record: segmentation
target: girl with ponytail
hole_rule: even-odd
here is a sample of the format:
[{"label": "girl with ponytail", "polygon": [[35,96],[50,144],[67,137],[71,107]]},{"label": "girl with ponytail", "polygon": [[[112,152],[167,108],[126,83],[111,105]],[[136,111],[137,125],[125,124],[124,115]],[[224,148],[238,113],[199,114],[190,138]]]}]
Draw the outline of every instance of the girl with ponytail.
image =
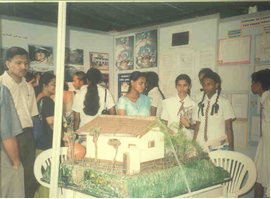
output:
[{"label": "girl with ponytail", "polygon": [[[97,115],[101,114],[105,106],[105,95],[106,97],[106,107],[109,111],[111,116],[116,114],[115,109],[115,104],[112,95],[109,90],[99,85],[100,82],[101,84],[102,79],[102,75],[100,71],[98,69],[94,68],[90,68],[86,74],[88,86],[82,87],[80,91],[76,95],[74,101],[73,107],[72,108],[74,112],[75,110],[75,130],[94,119]],[[80,126],[79,123],[79,117],[80,119]]]},{"label": "girl with ponytail", "polygon": [[151,115],[153,116],[160,117],[161,115],[162,106],[162,102],[165,98],[161,90],[160,89],[158,84],[159,80],[157,73],[150,71],[152,72],[147,72],[146,77],[146,87],[147,95],[152,98],[151,111]]},{"label": "girl with ponytail", "polygon": [[233,142],[232,121],[236,118],[231,104],[228,99],[221,95],[221,81],[220,77],[217,73],[213,72],[209,72],[204,75],[202,81],[204,92],[202,99],[198,104],[197,112],[194,115],[194,120],[196,120],[195,134],[193,139],[198,141],[199,144],[207,151],[215,150],[220,149],[224,150],[226,149],[233,150]]}]

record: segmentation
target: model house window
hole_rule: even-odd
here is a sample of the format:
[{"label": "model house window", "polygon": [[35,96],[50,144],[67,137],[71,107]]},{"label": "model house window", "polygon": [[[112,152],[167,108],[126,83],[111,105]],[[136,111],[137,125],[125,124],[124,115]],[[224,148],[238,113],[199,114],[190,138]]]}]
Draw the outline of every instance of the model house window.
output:
[{"label": "model house window", "polygon": [[136,144],[128,144],[128,148],[136,148]]},{"label": "model house window", "polygon": [[155,141],[149,141],[148,144],[148,148],[152,148],[155,147]]}]

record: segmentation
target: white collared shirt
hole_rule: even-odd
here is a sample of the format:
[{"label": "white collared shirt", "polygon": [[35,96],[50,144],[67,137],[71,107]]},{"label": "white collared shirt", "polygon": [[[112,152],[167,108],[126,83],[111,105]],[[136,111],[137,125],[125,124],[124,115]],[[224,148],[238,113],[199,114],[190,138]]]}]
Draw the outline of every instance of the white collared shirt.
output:
[{"label": "white collared shirt", "polygon": [[24,77],[23,79],[19,84],[15,82],[15,81],[5,70],[5,73],[1,76],[0,77],[0,82],[4,85],[10,90],[15,106],[17,112],[22,126],[22,128],[31,127],[33,127],[33,123],[32,118],[33,116],[38,115],[38,112],[36,99],[33,87],[26,82]]},{"label": "white collared shirt", "polygon": [[151,106],[155,107],[157,108],[156,113],[156,117],[160,117],[161,115],[162,108],[162,104],[163,98],[159,90],[158,91],[158,87],[154,87],[150,92],[149,90],[148,96],[152,98],[152,102]]},{"label": "white collared shirt", "polygon": [[209,100],[210,102],[209,110],[208,114],[207,131],[208,142],[210,142],[224,136],[224,138],[226,133],[225,126],[225,121],[229,119],[233,119],[236,118],[233,108],[229,100],[226,98],[220,95],[217,103],[219,107],[218,113],[215,113],[215,109],[213,115],[211,115],[212,109],[213,104],[216,102],[217,97],[217,93],[213,95],[211,99],[208,99],[207,95],[205,95],[203,112],[205,116],[202,116],[201,109],[200,111],[198,105],[196,110],[194,113],[194,120],[197,121],[201,122],[199,129],[199,131],[197,137],[197,142],[202,145],[205,145],[204,135],[205,121],[206,114],[205,114],[208,103]]},{"label": "white collared shirt", "polygon": [[[180,121],[180,113],[178,116],[178,113],[182,104],[180,101],[182,100],[180,98],[177,93],[174,97],[168,98],[162,101],[162,110],[161,119],[168,121],[168,127],[172,129],[172,130],[176,132],[179,129],[173,128],[175,127],[171,125],[178,125]],[[191,121],[193,118],[193,113],[196,106],[196,103],[191,99],[189,95],[187,95],[185,99],[181,102],[184,102],[183,107],[184,105],[184,110],[185,114],[187,114],[191,123],[194,123],[193,121],[191,122]],[[194,132],[193,130],[189,129],[183,128],[184,133],[186,134],[187,138],[191,140],[193,138]]]},{"label": "white collared shirt", "polygon": [[[261,101],[262,106],[263,104],[263,108],[262,125],[262,129],[263,137],[265,137],[268,139],[270,139],[270,108],[270,91],[268,91],[270,90],[266,91],[262,94]],[[267,137],[265,136],[269,136]]]},{"label": "white collared shirt", "polygon": [[[104,108],[105,90],[106,88],[103,87],[99,85],[97,85],[98,90],[98,94],[100,98],[99,102],[100,106],[100,107],[97,114],[94,116],[86,115],[83,110],[85,106],[84,103],[86,92],[87,94],[88,85],[85,85],[81,87],[80,92],[77,93],[73,103],[72,110],[80,113],[80,123],[79,127],[81,127],[85,124],[91,121],[96,117],[99,115],[100,115]],[[107,96],[106,103],[107,109],[109,109],[116,105],[115,104],[112,95],[108,89],[107,90]]]}]

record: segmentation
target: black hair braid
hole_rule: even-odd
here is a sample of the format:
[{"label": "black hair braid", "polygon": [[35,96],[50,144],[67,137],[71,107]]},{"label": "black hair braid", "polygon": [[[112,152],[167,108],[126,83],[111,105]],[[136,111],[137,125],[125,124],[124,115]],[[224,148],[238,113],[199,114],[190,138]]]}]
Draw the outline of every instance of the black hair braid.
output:
[{"label": "black hair braid", "polygon": [[85,106],[83,110],[86,115],[88,115],[93,116],[97,114],[100,107],[99,101],[100,99],[98,92],[97,84],[93,83],[88,86],[86,95],[85,96],[84,104]]},{"label": "black hair braid", "polygon": [[198,117],[199,115],[200,110],[202,114],[203,117],[204,115],[204,110],[203,112],[204,104],[203,102],[206,94],[204,93],[201,103],[200,101],[198,104],[199,109],[198,113]]},{"label": "black hair braid", "polygon": [[217,101],[213,104],[211,114],[212,116],[214,113],[214,109],[216,114],[217,112],[218,114],[219,106],[217,103],[219,98],[219,96],[221,92],[221,87],[219,86],[218,90],[218,94],[216,100]]},{"label": "black hair braid", "polygon": [[159,86],[157,86],[159,91],[162,96],[163,100],[166,99],[164,95],[160,89]]}]

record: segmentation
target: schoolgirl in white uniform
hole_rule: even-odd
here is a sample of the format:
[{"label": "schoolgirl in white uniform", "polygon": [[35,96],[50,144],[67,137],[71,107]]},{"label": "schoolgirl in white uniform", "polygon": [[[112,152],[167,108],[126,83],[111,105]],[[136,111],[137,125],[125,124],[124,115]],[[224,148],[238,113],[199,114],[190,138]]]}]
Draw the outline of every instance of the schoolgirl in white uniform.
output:
[{"label": "schoolgirl in white uniform", "polygon": [[230,101],[226,98],[220,95],[221,91],[221,80],[218,74],[214,72],[206,73],[203,78],[203,84],[204,94],[202,100],[198,104],[197,109],[194,114],[194,119],[196,123],[194,138],[203,148],[205,151],[209,151],[219,149],[226,149],[233,150],[233,142],[232,121],[236,118]]},{"label": "schoolgirl in white uniform", "polygon": [[[165,120],[166,121],[169,128],[176,132],[177,132],[179,128],[183,129],[184,134],[186,135],[187,139],[192,140],[194,132],[193,130],[189,128],[190,127],[191,127],[193,123],[192,118],[193,120],[193,113],[196,106],[196,104],[190,97],[191,80],[189,76],[185,74],[181,74],[176,78],[175,83],[176,88],[178,92],[174,97],[168,98],[162,101],[162,110],[161,119]],[[185,125],[182,121],[186,121]],[[186,124],[188,120],[189,124]]]}]

